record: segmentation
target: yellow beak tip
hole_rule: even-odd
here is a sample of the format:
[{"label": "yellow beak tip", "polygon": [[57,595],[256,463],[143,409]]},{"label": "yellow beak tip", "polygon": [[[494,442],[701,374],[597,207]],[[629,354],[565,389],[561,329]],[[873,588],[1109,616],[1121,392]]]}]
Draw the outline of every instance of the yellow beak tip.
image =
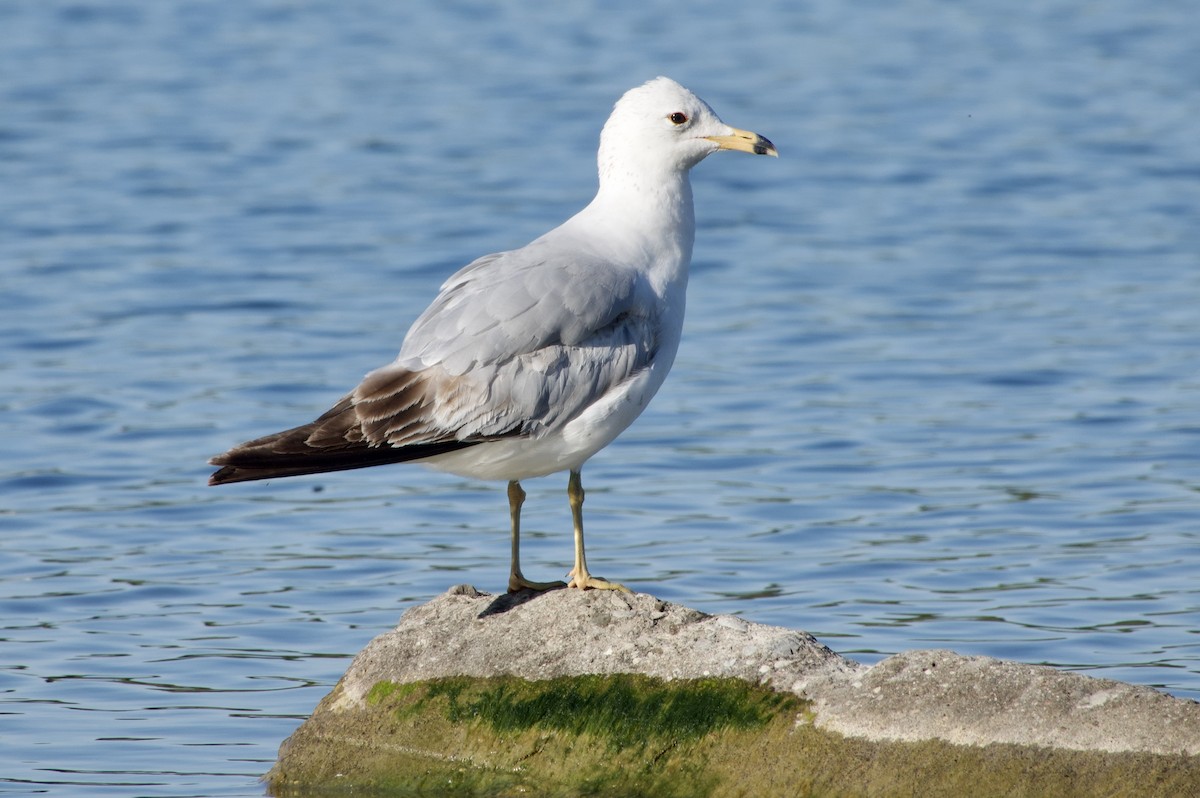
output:
[{"label": "yellow beak tip", "polygon": [[759,155],[767,155],[773,157],[778,157],[778,151],[770,140],[756,133],[734,128],[729,135],[706,137],[717,144],[719,149],[738,151]]}]

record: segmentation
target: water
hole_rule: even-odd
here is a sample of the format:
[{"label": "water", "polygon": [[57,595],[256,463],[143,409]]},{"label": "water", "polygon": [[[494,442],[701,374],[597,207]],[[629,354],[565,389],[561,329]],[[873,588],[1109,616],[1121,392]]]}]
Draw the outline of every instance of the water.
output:
[{"label": "water", "polygon": [[[521,12],[480,4],[121,3],[10,1],[0,5],[0,386],[0,794],[255,796],[278,747],[343,671],[350,656],[411,606],[463,581],[500,590],[508,567],[504,489],[406,467],[209,490],[204,459],[243,439],[312,418],[371,368],[386,362],[443,277],[474,255],[523,244],[590,198],[596,133],[619,92],[661,72],[697,89],[730,122],[771,136],[782,158],[713,157],[695,173],[699,229],[686,337],[671,380],[639,423],[586,469],[591,560],[597,572],[693,607],[809,630],[846,655],[871,663],[901,649],[932,647],[1052,664],[1200,698],[1200,223],[1200,60],[1190,3],[1045,3],[1013,13],[1009,4],[760,3],[742,10],[715,3],[526,4]],[[536,579],[561,575],[571,558],[564,476],[528,483],[526,573]]]}]

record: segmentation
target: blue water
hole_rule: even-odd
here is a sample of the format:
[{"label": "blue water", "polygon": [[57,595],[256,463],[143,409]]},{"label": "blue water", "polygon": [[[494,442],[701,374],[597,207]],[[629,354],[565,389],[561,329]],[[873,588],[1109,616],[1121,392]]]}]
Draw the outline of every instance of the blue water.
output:
[{"label": "blue water", "polygon": [[[352,655],[409,607],[461,582],[502,590],[508,558],[504,488],[403,467],[207,489],[205,459],[238,441],[311,419],[394,350],[445,275],[475,256],[525,243],[591,198],[596,137],[613,100],[628,87],[665,73],[696,89],[728,122],[772,137],[782,158],[714,157],[696,169],[698,233],[686,336],[672,377],[641,421],[586,468],[590,561],[600,574],[706,611],[809,630],[843,654],[869,663],[902,649],[934,647],[1056,665],[1200,698],[1200,42],[1192,2],[878,3],[531,3],[510,11],[491,3],[89,2],[6,0],[0,9],[0,794],[255,796],[279,745],[341,675]],[[571,559],[564,476],[528,483],[526,573],[534,579],[561,576]]]}]

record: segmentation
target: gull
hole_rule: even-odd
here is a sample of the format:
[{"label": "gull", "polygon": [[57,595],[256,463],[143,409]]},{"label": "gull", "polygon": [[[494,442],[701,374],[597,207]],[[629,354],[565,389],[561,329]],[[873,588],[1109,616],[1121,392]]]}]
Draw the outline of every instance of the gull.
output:
[{"label": "gull", "polygon": [[629,590],[590,573],[584,547],[582,465],[635,421],[665,380],[680,343],[695,224],[689,170],[714,151],[726,150],[778,157],[775,145],[759,134],[727,126],[704,101],[668,77],[659,77],[623,94],[601,132],[598,154],[599,188],[593,201],[566,222],[521,248],[482,256],[452,275],[410,329],[394,362],[368,373],[359,385],[313,422],[243,443],[212,459],[211,485],[414,462],[467,478],[507,481],[511,531],[510,592],[559,588],[565,583],[526,580],[519,563],[520,514],[526,495],[519,481],[568,470],[567,490],[574,531],[575,556],[567,587]]}]

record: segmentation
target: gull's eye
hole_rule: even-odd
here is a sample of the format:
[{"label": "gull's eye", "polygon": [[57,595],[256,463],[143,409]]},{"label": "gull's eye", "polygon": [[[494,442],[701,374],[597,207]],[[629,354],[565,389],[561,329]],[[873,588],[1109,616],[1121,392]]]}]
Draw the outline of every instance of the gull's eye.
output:
[{"label": "gull's eye", "polygon": [[688,121],[688,116],[684,113],[676,111],[678,112],[671,113],[668,117],[669,121],[676,125],[682,125]]}]

